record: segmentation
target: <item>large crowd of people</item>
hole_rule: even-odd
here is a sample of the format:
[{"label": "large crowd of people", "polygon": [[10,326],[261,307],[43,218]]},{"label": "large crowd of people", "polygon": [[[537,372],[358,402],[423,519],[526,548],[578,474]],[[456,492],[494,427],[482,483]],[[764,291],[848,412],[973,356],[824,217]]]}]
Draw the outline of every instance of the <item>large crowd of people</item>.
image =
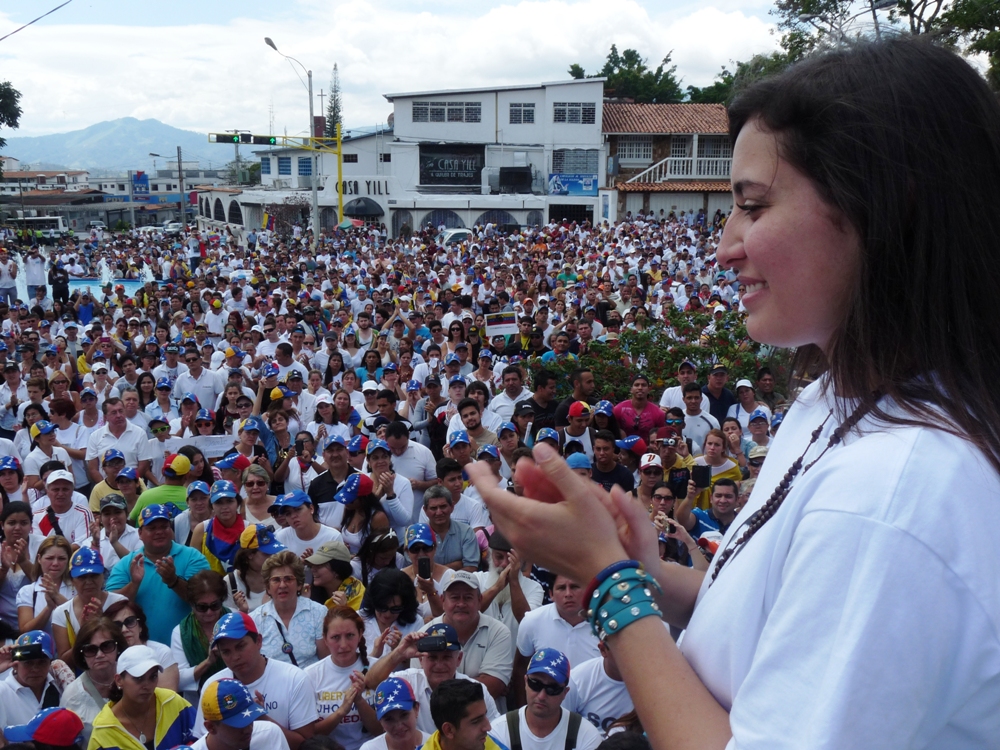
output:
[{"label": "large crowd of people", "polygon": [[[412,750],[421,745],[595,748],[608,735],[637,728],[632,703],[612,656],[586,621],[582,582],[550,573],[503,537],[466,470],[475,461],[489,466],[497,486],[519,493],[518,462],[530,461],[536,443],[553,445],[578,474],[607,489],[617,484],[642,506],[659,535],[662,559],[703,571],[749,493],[787,404],[769,370],[731,384],[726,364],[710,356],[681,363],[673,386],[651,393],[651,365],[633,365],[628,399],[609,401],[586,364],[592,342],[615,343],[624,329],[653,330],[670,339],[669,307],[692,316],[739,310],[740,289],[713,257],[726,217],[647,214],[600,226],[562,221],[510,234],[490,225],[475,228],[473,242],[441,247],[434,226],[393,239],[378,225],[319,236],[293,225],[287,232],[188,230],[178,239],[134,231],[41,247],[13,236],[0,251],[3,384],[0,388],[0,619],[6,640],[0,717],[10,743],[23,736],[39,711],[72,710],[88,746],[164,750],[182,744],[221,750],[264,747]],[[514,313],[517,333],[488,335],[486,314]],[[16,298],[17,272],[28,268],[28,300]],[[70,290],[68,278],[111,278]],[[128,294],[122,280],[156,278]],[[546,367],[569,361],[568,379]]]}]

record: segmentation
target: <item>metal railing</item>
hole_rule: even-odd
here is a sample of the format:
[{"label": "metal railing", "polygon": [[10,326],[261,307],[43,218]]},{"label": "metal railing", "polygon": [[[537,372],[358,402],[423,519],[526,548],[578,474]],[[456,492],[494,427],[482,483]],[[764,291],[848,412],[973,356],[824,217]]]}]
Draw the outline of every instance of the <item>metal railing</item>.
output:
[{"label": "metal railing", "polygon": [[678,158],[668,157],[627,180],[627,182],[642,182],[653,183],[682,178],[707,178],[724,179],[730,177],[732,158]]}]

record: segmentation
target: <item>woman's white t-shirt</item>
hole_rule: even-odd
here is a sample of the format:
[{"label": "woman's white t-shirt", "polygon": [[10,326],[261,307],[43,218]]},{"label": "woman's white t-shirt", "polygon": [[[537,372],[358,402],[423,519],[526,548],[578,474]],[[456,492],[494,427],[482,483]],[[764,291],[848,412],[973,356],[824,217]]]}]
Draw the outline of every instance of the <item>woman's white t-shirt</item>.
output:
[{"label": "woman's white t-shirt", "polygon": [[[312,687],[316,702],[316,708],[320,719],[324,719],[340,708],[346,694],[351,688],[350,675],[355,671],[363,672],[364,668],[360,658],[349,668],[336,667],[331,658],[327,657],[305,668],[305,674]],[[349,712],[329,735],[342,745],[345,750],[357,750],[365,741],[372,739],[372,735],[365,731],[356,706],[352,706]],[[370,703],[374,703],[374,690],[365,690],[365,698]]]},{"label": "woman's white t-shirt", "polygon": [[[69,599],[53,611],[51,619],[51,623],[60,626],[69,630],[67,626],[67,618],[75,637],[75,633],[79,631],[81,625],[75,612],[73,605],[74,598]],[[105,611],[114,604],[128,598],[120,594],[108,592],[102,611]]]},{"label": "woman's white t-shirt", "polygon": [[[19,589],[16,598],[16,605],[19,611],[21,607],[33,607],[32,617],[37,617],[46,607],[45,591],[40,586],[42,578],[40,577],[30,585],[26,585]],[[75,595],[75,590],[69,582],[63,582],[60,586],[59,593],[70,601]],[[51,634],[52,617],[50,612],[49,620],[42,629]]]},{"label": "woman's white t-shirt", "polygon": [[335,529],[321,524],[318,532],[314,538],[306,541],[300,539],[296,534],[294,528],[288,527],[277,530],[274,534],[276,540],[300,557],[307,549],[317,550],[323,544],[330,541],[341,541],[341,533]]},{"label": "woman's white t-shirt", "polygon": [[[906,747],[957,750],[994,746],[1000,728],[1000,563],[995,525],[980,521],[995,516],[1000,477],[979,451],[967,442],[938,429],[876,425],[864,418],[861,437],[853,433],[796,480],[780,509],[723,569],[713,585],[706,574],[695,609],[678,646],[708,689],[729,713],[733,737],[728,747]],[[741,526],[767,499],[834,405],[820,381],[809,386],[792,406],[772,444],[748,504],[726,534],[720,551],[746,530]],[[817,457],[852,405],[834,414],[804,458],[806,465]],[[883,405],[889,413],[900,413],[893,404]]]}]

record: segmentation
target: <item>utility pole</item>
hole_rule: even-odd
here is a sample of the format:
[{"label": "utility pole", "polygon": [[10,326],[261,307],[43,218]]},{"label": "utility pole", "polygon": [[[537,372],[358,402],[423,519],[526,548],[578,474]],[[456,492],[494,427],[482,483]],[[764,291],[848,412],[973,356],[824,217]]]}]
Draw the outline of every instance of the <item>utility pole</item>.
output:
[{"label": "utility pole", "polygon": [[[313,239],[313,246],[317,248],[320,231],[317,186],[318,160],[317,151],[313,150],[309,154],[312,162],[311,178]],[[313,81],[312,70],[307,70],[309,102],[309,126],[308,130],[310,147],[315,149],[315,127],[313,93]]]},{"label": "utility pole", "polygon": [[177,150],[178,176],[179,180],[180,199],[179,203],[180,209],[180,222],[186,227],[186,206],[182,160],[182,149],[178,145]]},{"label": "utility pole", "polygon": [[133,229],[135,228],[135,220],[134,199],[133,186],[134,182],[133,171],[129,170],[128,175],[128,184],[129,206],[130,222]]},{"label": "utility pole", "polygon": [[238,129],[224,131],[233,133],[238,137],[234,143],[235,159],[235,183],[238,187],[240,183],[239,144],[239,133],[242,132]]}]

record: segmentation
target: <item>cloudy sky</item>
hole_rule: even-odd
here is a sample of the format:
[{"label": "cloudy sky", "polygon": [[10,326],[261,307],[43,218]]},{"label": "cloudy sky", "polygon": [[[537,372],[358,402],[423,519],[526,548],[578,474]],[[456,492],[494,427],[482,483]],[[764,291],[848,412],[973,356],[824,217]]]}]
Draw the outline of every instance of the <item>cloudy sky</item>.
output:
[{"label": "cloudy sky", "polygon": [[[590,72],[601,66],[611,44],[639,49],[653,66],[670,51],[684,84],[708,85],[724,63],[776,47],[765,0],[452,0],[242,0],[237,4],[212,0],[172,0],[167,3],[132,0],[75,0],[69,5],[0,43],[0,75],[21,91],[24,112],[17,136],[62,132],[121,117],[154,118],[176,127],[205,132],[235,128],[267,133],[273,104],[275,132],[292,135],[305,131],[308,112],[307,93],[290,65],[262,42],[269,35],[283,53],[294,56],[314,71],[314,89],[328,91],[333,63],[339,64],[347,127],[383,123],[391,108],[382,93],[564,80],[569,63],[578,62]],[[5,0],[0,7],[0,37],[58,4],[63,0]]]}]

